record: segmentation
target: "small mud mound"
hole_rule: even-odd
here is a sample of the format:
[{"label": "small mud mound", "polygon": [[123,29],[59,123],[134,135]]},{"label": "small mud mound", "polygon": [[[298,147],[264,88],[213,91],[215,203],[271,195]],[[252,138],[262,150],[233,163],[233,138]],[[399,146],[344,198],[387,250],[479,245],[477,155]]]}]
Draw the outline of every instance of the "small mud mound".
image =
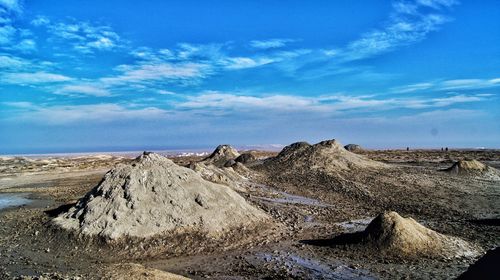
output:
[{"label": "small mud mound", "polygon": [[449,168],[445,170],[449,172],[456,174],[468,174],[481,173],[487,170],[487,166],[480,162],[476,160],[461,160],[455,163]]},{"label": "small mud mound", "polygon": [[326,171],[335,171],[355,169],[370,168],[384,167],[385,164],[374,161],[346,150],[338,140],[327,140],[311,145],[306,142],[300,142],[292,144],[286,147],[274,158],[267,161],[267,164],[285,166],[291,168],[297,168],[318,169]]},{"label": "small mud mound", "polygon": [[497,279],[500,274],[500,269],[497,267],[500,263],[500,247],[490,250],[482,257],[476,262],[469,267],[468,270],[458,277],[457,279],[462,280],[471,279],[481,279],[485,280],[492,279],[490,280]]},{"label": "small mud mound", "polygon": [[354,152],[358,152],[363,151],[363,149],[360,145],[354,144],[347,144],[349,145],[345,145],[344,147],[347,151]]},{"label": "small mud mound", "polygon": [[500,180],[500,171],[492,167],[490,167],[476,160],[461,160],[456,162],[449,168],[442,170],[449,173],[457,175],[466,176],[479,177],[483,179],[496,180],[494,181]]},{"label": "small mud mound", "polygon": [[472,257],[478,254],[477,249],[467,242],[458,238],[447,236],[436,232],[423,226],[411,218],[404,218],[395,212],[385,212],[376,217],[368,226],[364,232],[364,241],[389,254],[400,256],[421,256],[450,258],[455,257]]},{"label": "small mud mound", "polygon": [[124,237],[147,238],[162,235],[195,232],[202,232],[212,236],[217,236],[231,229],[248,226],[267,219],[267,215],[250,205],[239,195],[228,187],[206,181],[197,173],[192,170],[177,165],[165,157],[152,153],[144,153],[129,164],[120,164],[106,174],[100,184],[91,191],[67,212],[53,219],[53,223],[65,229],[76,231],[80,234],[100,237],[106,240],[114,240]]},{"label": "small mud mound", "polygon": [[229,145],[219,145],[214,151],[213,153],[203,160],[203,162],[213,164],[219,167],[223,167],[229,160],[233,160],[240,156],[240,155],[237,150],[232,147]]}]

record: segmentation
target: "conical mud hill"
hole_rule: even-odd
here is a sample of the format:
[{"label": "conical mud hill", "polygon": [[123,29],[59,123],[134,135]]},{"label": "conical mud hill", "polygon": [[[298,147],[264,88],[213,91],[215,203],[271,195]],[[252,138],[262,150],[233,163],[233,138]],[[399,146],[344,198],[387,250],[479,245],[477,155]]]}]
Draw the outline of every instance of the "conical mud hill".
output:
[{"label": "conical mud hill", "polygon": [[241,155],[234,148],[229,145],[220,145],[207,157],[199,162],[192,162],[188,167],[200,174],[204,179],[217,184],[223,184],[229,186],[234,189],[240,191],[246,191],[242,188],[240,188],[238,183],[245,178],[240,174],[241,166],[234,160]]},{"label": "conical mud hill", "polygon": [[249,204],[238,194],[226,186],[212,183],[202,179],[200,175],[194,171],[177,165],[165,157],[152,153],[144,153],[129,164],[122,164],[118,165],[106,174],[100,184],[91,191],[72,208],[54,219],[53,223],[67,230],[73,230],[82,235],[102,237],[106,239],[116,240],[125,237],[147,238],[160,235],[195,232],[202,232],[212,236],[216,236],[227,230],[251,225],[268,219],[267,215]]},{"label": "conical mud hill", "polygon": [[220,145],[213,151],[214,152],[202,161],[204,162],[213,164],[219,167],[223,167],[229,160],[233,160],[240,156],[240,155],[236,149],[229,145]]},{"label": "conical mud hill", "polygon": [[404,218],[395,212],[385,212],[376,217],[368,226],[365,231],[365,241],[386,253],[398,256],[417,257],[417,256],[438,257],[450,258],[455,257],[471,257],[478,254],[477,249],[472,245],[461,239],[441,234],[425,227],[411,218]]},{"label": "conical mud hill", "polygon": [[303,168],[320,169],[326,171],[334,171],[355,169],[384,167],[385,164],[374,161],[364,157],[364,156],[355,154],[345,149],[340,142],[334,139],[335,140],[328,140],[312,145],[306,142],[300,142],[294,143],[286,147],[274,158],[267,162],[271,164],[280,164],[288,166],[292,168]]}]

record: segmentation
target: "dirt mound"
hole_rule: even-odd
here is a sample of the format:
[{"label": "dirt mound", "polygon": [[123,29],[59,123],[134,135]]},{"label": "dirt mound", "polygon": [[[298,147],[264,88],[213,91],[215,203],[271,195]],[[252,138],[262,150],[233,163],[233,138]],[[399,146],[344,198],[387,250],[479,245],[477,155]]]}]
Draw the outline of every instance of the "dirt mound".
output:
[{"label": "dirt mound", "polygon": [[499,271],[498,264],[500,264],[500,247],[496,247],[495,249],[490,250],[483,256],[477,261],[468,268],[469,269],[457,278],[458,280],[473,279],[481,279],[485,280],[489,279],[493,280],[494,279],[498,279]]},{"label": "dirt mound", "polygon": [[144,238],[161,235],[191,232],[203,232],[212,236],[216,236],[227,230],[245,226],[268,219],[264,213],[250,205],[239,195],[228,187],[206,181],[197,173],[190,169],[177,165],[165,157],[152,153],[144,153],[129,164],[120,164],[106,174],[100,184],[91,191],[67,212],[53,219],[53,223],[65,229],[74,230],[83,235],[96,236],[114,240],[124,237],[135,237]]},{"label": "dirt mound", "polygon": [[361,168],[369,168],[384,167],[385,164],[374,161],[346,150],[338,140],[326,140],[313,145],[306,142],[300,142],[294,143],[286,147],[274,158],[268,160],[267,164],[283,164],[293,168],[301,168],[320,169],[326,171],[332,171],[347,170]]},{"label": "dirt mound", "polygon": [[214,152],[202,161],[204,162],[213,164],[219,167],[223,167],[226,163],[227,161],[236,159],[240,155],[237,150],[232,147],[229,145],[220,145],[213,151]]},{"label": "dirt mound", "polygon": [[349,145],[345,145],[344,147],[347,151],[354,152],[358,152],[363,151],[363,149],[360,145],[354,144],[347,144]]},{"label": "dirt mound", "polygon": [[476,160],[461,160],[456,162],[450,167],[442,171],[444,171],[453,174],[465,176],[479,177],[483,179],[491,180],[496,181],[500,180],[500,171],[492,167],[486,165]]},{"label": "dirt mound", "polygon": [[456,174],[461,174],[480,173],[487,170],[487,166],[480,162],[476,160],[461,160],[455,163],[449,168],[445,170],[449,172]]},{"label": "dirt mound", "polygon": [[[246,174],[241,172],[240,173],[241,168],[239,164],[235,162],[235,163],[228,167],[218,167],[212,164],[203,162],[191,162],[188,167],[193,170],[200,174],[202,178],[213,183],[226,185],[236,190],[242,192],[247,191],[239,186],[239,182],[246,179],[242,174]],[[231,160],[227,161],[230,162]]]},{"label": "dirt mound", "polygon": [[387,253],[399,256],[418,256],[441,257],[447,258],[464,256],[471,257],[478,254],[478,250],[466,241],[454,237],[443,235],[425,227],[411,218],[404,218],[395,212],[385,212],[376,217],[368,226],[364,232],[365,236],[365,241],[373,245]]}]

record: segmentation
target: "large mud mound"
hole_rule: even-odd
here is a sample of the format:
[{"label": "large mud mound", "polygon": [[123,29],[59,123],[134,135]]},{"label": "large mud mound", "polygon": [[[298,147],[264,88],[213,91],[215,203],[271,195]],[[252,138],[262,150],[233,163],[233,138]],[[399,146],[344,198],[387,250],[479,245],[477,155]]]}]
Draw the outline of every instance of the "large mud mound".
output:
[{"label": "large mud mound", "polygon": [[151,153],[145,153],[130,164],[120,164],[106,174],[100,184],[91,191],[66,213],[61,214],[52,221],[57,225],[68,230],[76,230],[79,234],[103,237],[107,239],[118,239],[122,237],[134,237],[145,238],[163,234],[183,233],[192,231],[205,232],[210,235],[216,236],[227,230],[248,225],[267,219],[266,215],[261,211],[248,204],[243,198],[227,186],[211,183],[201,178],[199,174],[187,168],[179,166],[163,156]]},{"label": "large mud mound", "polygon": [[376,217],[368,226],[365,231],[365,241],[375,246],[379,249],[387,253],[399,256],[421,256],[450,258],[457,257],[472,257],[478,254],[477,249],[467,242],[461,239],[441,234],[425,227],[411,218],[404,218],[395,212],[385,212]]},{"label": "large mud mound", "polygon": [[220,145],[213,151],[214,152],[202,161],[204,162],[213,164],[219,167],[223,167],[228,161],[236,159],[240,155],[236,149],[229,145]]},{"label": "large mud mound", "polygon": [[326,140],[313,145],[311,145],[306,142],[300,142],[294,143],[284,148],[276,157],[269,160],[267,164],[275,165],[275,164],[288,166],[294,168],[320,169],[326,171],[333,171],[370,168],[384,167],[385,164],[374,161],[346,150],[338,140]]}]

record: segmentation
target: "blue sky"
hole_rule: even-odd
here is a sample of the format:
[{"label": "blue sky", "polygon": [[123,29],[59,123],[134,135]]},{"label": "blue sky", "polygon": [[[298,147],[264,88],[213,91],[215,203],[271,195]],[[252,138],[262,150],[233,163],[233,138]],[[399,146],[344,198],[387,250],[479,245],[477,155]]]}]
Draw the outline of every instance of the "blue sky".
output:
[{"label": "blue sky", "polygon": [[208,147],[221,143],[248,145],[286,144],[300,140],[314,141],[333,138],[374,148],[405,147],[500,147],[500,38],[500,1],[409,0],[402,1],[287,1],[286,5],[281,1],[183,1],[36,1],[0,0],[0,153],[17,153]]}]

